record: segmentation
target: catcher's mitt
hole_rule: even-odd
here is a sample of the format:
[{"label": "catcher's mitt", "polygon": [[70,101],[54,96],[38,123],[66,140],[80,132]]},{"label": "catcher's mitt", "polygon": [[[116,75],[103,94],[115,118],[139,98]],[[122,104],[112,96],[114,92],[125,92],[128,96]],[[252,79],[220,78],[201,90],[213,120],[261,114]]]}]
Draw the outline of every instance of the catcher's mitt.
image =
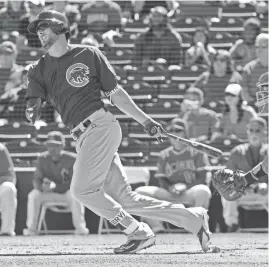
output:
[{"label": "catcher's mitt", "polygon": [[245,192],[245,188],[246,184],[243,172],[238,170],[234,171],[227,169],[223,169],[215,172],[212,178],[212,183],[215,188],[220,195],[224,198],[229,201],[234,201],[240,198]]}]

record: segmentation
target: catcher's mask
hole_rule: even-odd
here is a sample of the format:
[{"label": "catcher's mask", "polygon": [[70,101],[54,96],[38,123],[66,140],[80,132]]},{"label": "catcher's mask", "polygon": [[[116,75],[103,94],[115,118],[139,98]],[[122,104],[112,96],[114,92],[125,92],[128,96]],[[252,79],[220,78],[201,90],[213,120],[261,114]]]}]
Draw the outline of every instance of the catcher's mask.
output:
[{"label": "catcher's mask", "polygon": [[256,94],[258,108],[260,114],[264,113],[268,113],[268,72],[260,76],[257,86],[259,90]]}]

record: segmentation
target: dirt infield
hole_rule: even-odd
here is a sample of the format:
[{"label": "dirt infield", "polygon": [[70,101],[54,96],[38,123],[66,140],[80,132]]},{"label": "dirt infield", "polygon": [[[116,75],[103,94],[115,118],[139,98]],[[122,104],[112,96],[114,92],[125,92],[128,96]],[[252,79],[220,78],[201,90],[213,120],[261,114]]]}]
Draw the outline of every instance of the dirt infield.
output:
[{"label": "dirt infield", "polygon": [[244,267],[268,266],[268,234],[263,234],[238,233],[234,234],[216,234],[212,236],[212,248],[217,247],[221,250],[214,249],[207,253],[202,252],[197,238],[190,234],[164,234],[158,235],[156,246],[143,251],[135,255],[114,255],[112,249],[126,240],[123,235],[105,235],[98,237],[97,235],[81,236],[72,236],[68,235],[28,237],[19,236],[11,238],[9,237],[0,237],[0,267],[32,266],[67,267],[93,267],[98,266],[121,267],[136,266],[134,267],[172,266],[197,267],[195,266],[211,267],[221,266],[225,267],[229,266]]}]

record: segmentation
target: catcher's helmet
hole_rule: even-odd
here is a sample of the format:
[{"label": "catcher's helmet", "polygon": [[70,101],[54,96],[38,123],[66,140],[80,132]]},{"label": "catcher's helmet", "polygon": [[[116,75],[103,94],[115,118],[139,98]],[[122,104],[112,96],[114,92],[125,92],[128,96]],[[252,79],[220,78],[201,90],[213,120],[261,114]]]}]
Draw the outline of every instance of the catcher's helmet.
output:
[{"label": "catcher's helmet", "polygon": [[53,10],[46,10],[48,11],[43,11],[39,13],[36,17],[28,26],[28,31],[33,34],[37,34],[36,29],[37,31],[37,27],[40,22],[45,21],[49,22],[51,24],[50,26],[53,32],[57,34],[64,33],[70,33],[69,23],[67,17],[63,14],[57,11]]},{"label": "catcher's helmet", "polygon": [[268,72],[261,75],[257,84],[257,86],[259,90],[256,94],[257,100],[257,104],[259,109],[259,113],[268,113],[268,100],[269,102],[268,95]]}]

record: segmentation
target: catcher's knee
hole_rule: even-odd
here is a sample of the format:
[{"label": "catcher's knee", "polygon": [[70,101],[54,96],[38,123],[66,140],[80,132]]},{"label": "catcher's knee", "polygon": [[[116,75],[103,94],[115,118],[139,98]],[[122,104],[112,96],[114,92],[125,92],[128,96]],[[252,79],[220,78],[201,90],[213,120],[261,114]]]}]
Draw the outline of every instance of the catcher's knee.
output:
[{"label": "catcher's knee", "polygon": [[202,185],[197,185],[196,188],[195,193],[196,197],[202,198],[210,200],[212,195],[210,188],[206,185],[200,184]]}]

